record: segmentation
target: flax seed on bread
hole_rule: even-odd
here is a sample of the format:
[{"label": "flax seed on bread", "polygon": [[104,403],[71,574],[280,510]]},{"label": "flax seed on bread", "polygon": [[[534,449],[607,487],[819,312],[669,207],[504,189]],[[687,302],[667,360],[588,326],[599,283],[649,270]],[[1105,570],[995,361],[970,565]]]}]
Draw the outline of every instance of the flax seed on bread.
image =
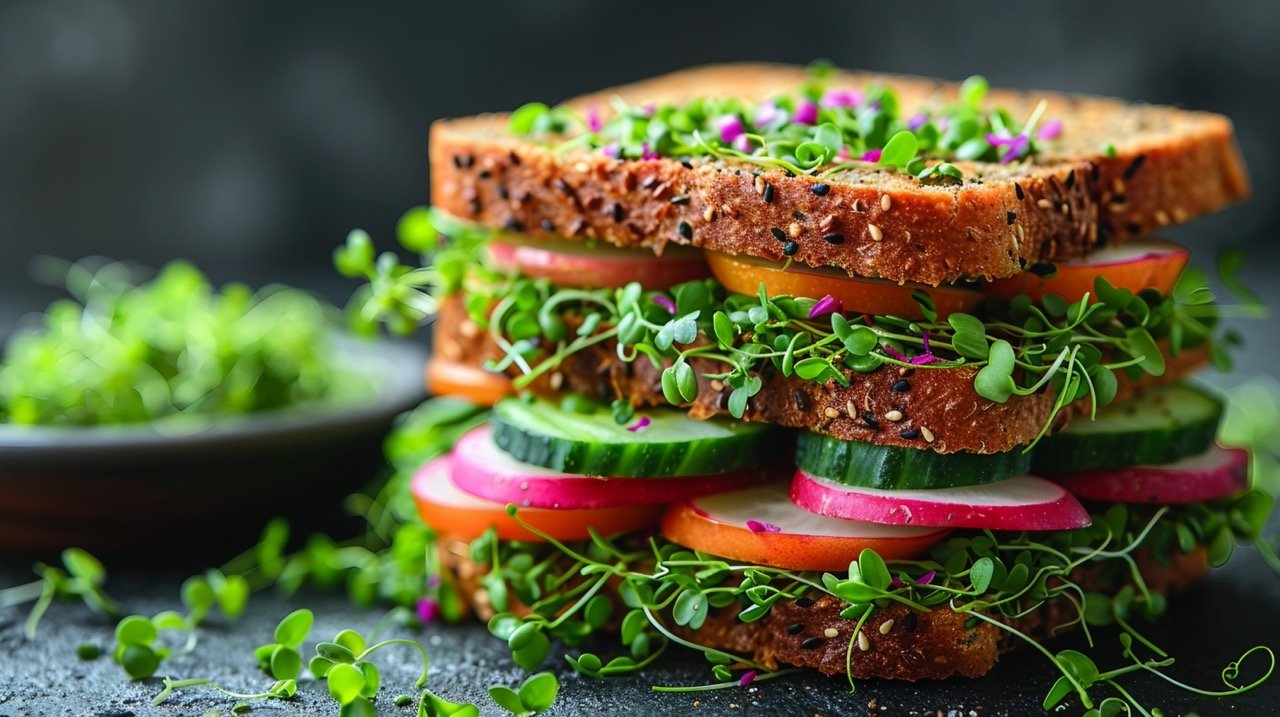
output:
[{"label": "flax seed on bread", "polygon": [[[433,203],[449,214],[491,226],[661,250],[669,242],[780,260],[783,248],[769,230],[799,225],[794,259],[812,266],[835,266],[857,275],[934,285],[969,278],[1011,277],[1037,262],[1079,257],[1095,247],[1215,211],[1246,197],[1250,188],[1229,120],[1221,115],[1057,93],[991,90],[987,101],[1025,118],[1042,99],[1048,101],[1048,116],[1063,119],[1064,133],[1030,163],[957,163],[967,178],[961,186],[930,186],[870,163],[826,177],[796,176],[731,159],[617,160],[600,152],[561,151],[507,132],[507,115],[488,115],[435,122],[430,141]],[[677,101],[708,94],[758,100],[797,89],[805,80],[804,69],[780,65],[738,64],[695,68],[582,97],[568,103],[581,108],[592,104],[607,114],[612,95],[631,103]],[[830,81],[832,87],[886,84],[897,89],[903,107],[950,101],[957,91],[953,83],[896,75],[837,73]]]}]

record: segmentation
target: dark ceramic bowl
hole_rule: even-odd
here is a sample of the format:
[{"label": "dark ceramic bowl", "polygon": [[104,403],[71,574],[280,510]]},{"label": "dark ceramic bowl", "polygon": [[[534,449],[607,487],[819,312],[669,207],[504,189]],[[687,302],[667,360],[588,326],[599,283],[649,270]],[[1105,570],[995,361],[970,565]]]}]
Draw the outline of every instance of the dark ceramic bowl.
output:
[{"label": "dark ceramic bowl", "polygon": [[305,519],[319,511],[335,512],[343,496],[366,485],[383,467],[381,444],[395,416],[417,405],[425,397],[422,368],[426,351],[398,343],[343,340],[334,349],[355,374],[373,381],[374,390],[367,400],[341,405],[317,405],[214,421],[200,428],[158,430],[150,426],[112,427],[17,427],[0,424],[0,551],[11,555],[43,554],[72,545],[106,553],[143,549],[170,553],[198,549],[220,542],[224,550],[229,536],[251,540],[266,520],[275,515]]}]

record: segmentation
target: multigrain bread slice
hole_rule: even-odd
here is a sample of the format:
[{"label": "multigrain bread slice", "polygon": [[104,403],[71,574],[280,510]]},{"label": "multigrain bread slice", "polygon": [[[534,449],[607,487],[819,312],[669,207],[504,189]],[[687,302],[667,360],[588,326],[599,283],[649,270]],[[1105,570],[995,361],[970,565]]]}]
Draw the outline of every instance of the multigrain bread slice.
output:
[{"label": "multigrain bread slice", "polygon": [[[1051,414],[1054,396],[1049,392],[1012,397],[1002,405],[981,397],[973,390],[975,368],[900,370],[892,366],[864,374],[849,372],[850,386],[765,374],[761,391],[749,401],[744,419],[809,430],[847,440],[934,450],[942,454],[955,452],[998,453],[1031,443]],[[529,386],[532,392],[554,397],[570,390],[605,400],[624,397],[637,407],[668,405],[661,388],[661,369],[643,357],[630,363],[618,359],[615,342],[606,341],[569,356],[558,369],[542,375]],[[471,320],[460,297],[450,296],[441,301],[433,331],[433,351],[445,360],[479,368],[504,356],[500,348]],[[728,414],[727,403],[730,389],[702,375],[722,370],[717,366],[696,358],[691,362],[697,376],[699,394],[687,407],[695,419]],[[1146,384],[1183,377],[1208,362],[1207,350],[1190,350],[1167,360],[1166,371],[1160,378],[1145,375],[1136,382],[1119,373],[1116,400],[1125,400]],[[1067,406],[1056,419],[1059,425],[1089,409],[1086,401]],[[431,363],[426,377],[431,385]]]},{"label": "multigrain bread slice", "polygon": [[[996,664],[1001,654],[1023,646],[1021,641],[987,622],[973,623],[969,616],[942,606],[924,613],[893,602],[877,610],[864,626],[865,642],[858,641],[854,632],[858,620],[840,617],[845,604],[832,596],[777,602],[763,618],[750,624],[739,621],[735,607],[713,609],[700,630],[671,626],[678,635],[706,647],[744,655],[771,669],[790,665],[814,669],[824,674],[911,681],[959,676],[974,678],[987,674]],[[471,560],[466,541],[450,541],[446,536],[439,544],[440,562],[447,580],[478,619],[487,620],[495,613],[481,579],[488,568]],[[1200,546],[1188,554],[1176,553],[1166,562],[1155,561],[1145,550],[1135,554],[1137,568],[1151,592],[1167,595],[1183,591],[1204,577],[1208,568],[1205,549]],[[1043,643],[1063,631],[1078,615],[1061,597],[1015,619],[1003,618],[1009,626]],[[1113,592],[1120,587],[1097,570],[1073,576],[1084,589]],[[520,616],[530,613],[526,606],[515,604],[508,609]],[[850,649],[851,640],[860,649]]]},{"label": "multigrain bread slice", "polygon": [[[435,122],[430,137],[432,200],[438,208],[464,219],[532,234],[601,239],[622,246],[648,246],[659,252],[669,241],[780,261],[784,247],[770,230],[781,229],[798,244],[794,259],[812,266],[833,265],[856,275],[935,285],[967,278],[1011,277],[1037,262],[1077,258],[1097,246],[1216,211],[1249,195],[1248,179],[1228,118],[1215,114],[1058,93],[991,90],[986,101],[1025,118],[1042,99],[1048,102],[1046,117],[1063,120],[1062,139],[1044,143],[1043,152],[1028,163],[957,163],[967,178],[961,186],[931,186],[868,163],[827,177],[795,176],[732,159],[617,160],[597,151],[562,151],[508,133],[508,115],[488,115]],[[631,104],[678,101],[704,95],[731,96],[756,101],[797,90],[807,78],[803,68],[766,64],[728,64],[691,69],[578,98],[567,103],[580,109],[593,105],[607,117],[612,96]],[[829,87],[893,86],[907,109],[953,101],[958,88],[952,83],[906,76],[840,72],[829,79]]]}]

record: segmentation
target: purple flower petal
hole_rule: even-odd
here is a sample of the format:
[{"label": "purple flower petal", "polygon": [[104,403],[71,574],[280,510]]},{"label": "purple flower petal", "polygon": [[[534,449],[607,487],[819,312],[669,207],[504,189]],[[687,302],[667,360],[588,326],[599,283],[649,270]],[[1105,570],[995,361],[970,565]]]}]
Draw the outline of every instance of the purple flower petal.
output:
[{"label": "purple flower petal", "polygon": [[887,344],[882,344],[881,349],[893,359],[903,362],[910,362],[906,356]]},{"label": "purple flower petal", "polygon": [[634,424],[626,429],[630,432],[636,433],[644,429],[650,425],[652,420],[647,416],[643,416]]},{"label": "purple flower petal", "polygon": [[616,142],[612,142],[603,146],[601,151],[605,154],[616,159],[620,156],[620,145]]},{"label": "purple flower petal", "polygon": [[655,151],[651,151],[648,143],[644,143],[642,146],[642,160],[649,161],[656,160],[660,155]]},{"label": "purple flower petal", "polygon": [[825,93],[820,100],[821,106],[827,108],[834,108],[838,107],[851,108],[855,107],[861,103],[863,99],[863,95],[855,90],[849,90],[830,90]]},{"label": "purple flower petal", "polygon": [[931,354],[930,343],[930,335],[928,329],[922,329],[921,336],[922,334],[923,351],[924,349],[925,354]]},{"label": "purple flower petal", "polygon": [[593,133],[597,133],[601,131],[603,124],[598,109],[595,105],[589,105],[586,110],[586,122],[588,130]]},{"label": "purple flower petal", "polygon": [[861,157],[862,161],[869,162],[878,162],[882,155],[882,149],[876,148],[867,150]]},{"label": "purple flower petal", "polygon": [[755,116],[754,123],[758,128],[772,123],[780,118],[785,122],[787,113],[772,102],[766,102],[760,106]]},{"label": "purple flower petal", "polygon": [[754,520],[747,520],[745,526],[754,533],[781,533],[781,528],[771,523]]},{"label": "purple flower petal", "polygon": [[747,670],[740,678],[738,683],[740,687],[745,687],[755,680],[758,671],[754,670]]},{"label": "purple flower petal", "polygon": [[1024,155],[1029,148],[1030,142],[1029,138],[1025,135],[1020,134],[1010,140],[1006,149],[1000,158],[1000,163],[1006,164]]},{"label": "purple flower petal", "polygon": [[674,315],[677,309],[674,301],[668,296],[661,294],[655,294],[652,298],[653,303],[657,304],[667,310],[670,314]]},{"label": "purple flower petal", "polygon": [[418,601],[416,610],[418,619],[424,623],[430,623],[439,615],[439,605],[435,600],[424,598]]},{"label": "purple flower petal", "polygon": [[892,577],[890,585],[890,589],[894,590],[902,588],[903,584],[899,576],[895,574]]},{"label": "purple flower petal", "polygon": [[1006,146],[1014,140],[1007,135],[989,133],[984,136],[987,143],[994,147],[1001,147]]},{"label": "purple flower petal", "polygon": [[1058,139],[1061,135],[1063,131],[1063,122],[1059,119],[1053,119],[1046,122],[1037,133],[1037,139],[1051,140]]},{"label": "purple flower petal", "polygon": [[931,584],[936,575],[936,570],[929,570],[916,580],[916,585],[926,585]]},{"label": "purple flower petal", "polygon": [[848,146],[842,146],[839,151],[837,155],[837,159],[841,161],[851,161],[851,155]]},{"label": "purple flower petal", "polygon": [[651,117],[657,112],[657,104],[653,102],[649,102],[640,106],[640,113],[647,117]]},{"label": "purple flower petal", "polygon": [[433,588],[438,587],[441,581],[439,575],[432,574],[427,579],[427,586]]},{"label": "purple flower petal", "polygon": [[738,137],[745,133],[745,129],[741,120],[737,115],[723,115],[717,119],[715,123],[718,129],[721,141],[727,144],[732,142]]},{"label": "purple flower petal", "polygon": [[911,358],[908,363],[912,365],[927,365],[935,362],[939,359],[931,354],[925,354]]},{"label": "purple flower petal", "polygon": [[801,124],[812,125],[816,123],[818,115],[818,106],[810,100],[802,100],[798,103],[793,116],[793,120],[797,123]]},{"label": "purple flower petal", "polygon": [[808,319],[814,319],[826,315],[843,311],[842,301],[828,294],[814,304],[811,308],[808,314]]},{"label": "purple flower petal", "polygon": [[918,130],[927,123],[929,118],[927,114],[923,112],[919,112],[911,117],[908,121],[907,125],[909,130],[913,132]]},{"label": "purple flower petal", "polygon": [[732,142],[732,148],[740,152],[747,153],[754,151],[754,144],[751,138],[747,134],[743,133],[734,138]]}]

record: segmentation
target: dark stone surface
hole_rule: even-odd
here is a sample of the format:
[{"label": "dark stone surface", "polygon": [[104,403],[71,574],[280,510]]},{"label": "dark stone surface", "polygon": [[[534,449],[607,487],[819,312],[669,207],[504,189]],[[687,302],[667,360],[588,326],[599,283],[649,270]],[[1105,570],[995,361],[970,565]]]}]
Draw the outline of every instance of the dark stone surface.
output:
[{"label": "dark stone surface", "polygon": [[[831,716],[848,714],[997,716],[1042,714],[1038,706],[1055,675],[1040,654],[1027,650],[1007,655],[992,673],[983,679],[923,683],[863,682],[852,695],[846,681],[813,675],[795,675],[741,689],[691,694],[654,694],[649,685],[697,684],[711,679],[702,659],[677,652],[640,678],[597,681],[579,677],[557,658],[558,649],[547,664],[561,676],[561,694],[551,715],[733,714]],[[37,640],[29,643],[22,634],[23,609],[0,610],[0,716],[39,715],[202,715],[209,709],[229,710],[235,701],[202,688],[182,692],[160,708],[148,704],[161,687],[159,678],[131,684],[107,655],[89,663],[76,659],[75,646],[88,641],[110,652],[114,622],[72,604],[56,604],[41,625]],[[1205,689],[1216,689],[1220,670],[1252,644],[1280,647],[1280,624],[1274,610],[1280,603],[1280,577],[1268,570],[1253,549],[1240,549],[1232,563],[1172,604],[1164,620],[1145,632],[1177,658],[1172,674]],[[213,618],[201,632],[195,653],[166,661],[161,671],[176,678],[211,677],[231,690],[265,690],[271,680],[256,670],[251,652],[256,645],[270,640],[275,622],[290,610],[304,605],[316,611],[316,623],[305,649],[346,627],[369,631],[384,613],[354,608],[339,594],[314,593],[287,601],[270,594],[256,595],[242,620],[230,626]],[[434,625],[413,636],[428,648],[431,658],[429,687],[449,699],[476,702],[486,714],[501,714],[488,698],[484,688],[495,683],[515,685],[523,678],[500,644],[478,623],[454,626]],[[1122,683],[1148,705],[1161,707],[1165,715],[1201,714],[1270,715],[1280,703],[1280,676],[1245,695],[1218,701],[1171,688],[1149,675],[1131,675]],[[107,587],[131,611],[149,614],[178,606],[177,589],[184,572],[151,574],[135,568],[117,569]],[[392,647],[378,656],[384,683],[378,705],[382,714],[412,716],[413,710],[391,704],[397,694],[411,693],[418,668],[416,652]],[[305,681],[295,702],[255,703],[252,715],[337,714],[322,685]],[[1114,633],[1095,634],[1099,647],[1093,653],[1104,670],[1122,664]],[[0,584],[11,585],[26,579],[25,567],[11,562],[0,568]],[[1058,641],[1055,649],[1078,644],[1079,636]],[[1249,678],[1259,673],[1259,661],[1245,667]],[[1077,707],[1054,714],[1078,714]]]}]

